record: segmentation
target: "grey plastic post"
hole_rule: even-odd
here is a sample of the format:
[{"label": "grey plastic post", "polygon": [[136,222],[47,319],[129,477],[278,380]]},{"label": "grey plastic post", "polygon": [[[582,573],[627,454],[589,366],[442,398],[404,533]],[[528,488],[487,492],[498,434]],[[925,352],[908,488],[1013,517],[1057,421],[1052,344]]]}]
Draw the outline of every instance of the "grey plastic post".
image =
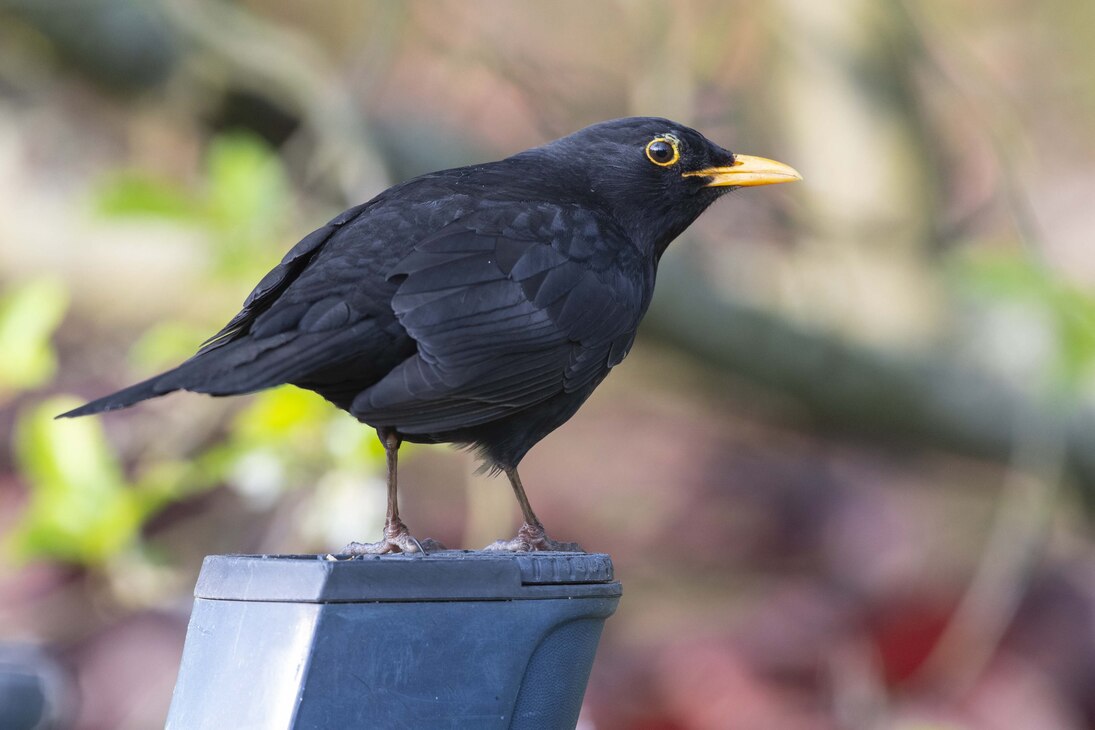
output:
[{"label": "grey plastic post", "polygon": [[608,555],[571,553],[508,554],[442,550],[428,555],[393,555],[330,561],[324,556],[209,556],[205,561],[195,589],[195,601],[167,724],[170,730],[240,729],[301,730],[375,728],[574,729],[603,623],[615,610],[621,594]]}]

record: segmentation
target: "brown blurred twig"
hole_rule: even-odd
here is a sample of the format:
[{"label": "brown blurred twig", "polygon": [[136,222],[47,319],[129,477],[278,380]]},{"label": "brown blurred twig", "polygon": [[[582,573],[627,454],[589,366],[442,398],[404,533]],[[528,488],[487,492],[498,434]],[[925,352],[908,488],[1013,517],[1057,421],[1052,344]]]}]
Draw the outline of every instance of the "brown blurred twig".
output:
[{"label": "brown blurred twig", "polygon": [[[1069,414],[1068,399],[1034,392],[1031,399],[1045,398],[1038,408],[1020,413],[1014,424],[1013,455],[992,529],[969,587],[933,651],[918,673],[919,680],[956,698],[969,688],[989,663],[1020,604],[1036,566],[1045,549],[1068,458],[1067,420],[1058,414]],[[935,90],[949,93],[952,102],[960,105],[983,135],[999,173],[994,179],[1012,228],[1028,256],[1041,261],[1045,248],[1044,231],[1019,180],[1016,159],[1030,157],[1017,112],[945,27],[931,21],[923,8],[908,2],[900,4],[913,28]],[[953,63],[945,63],[940,38],[952,40],[946,46]],[[961,73],[955,73],[952,64],[959,63]]]},{"label": "brown blurred twig", "polygon": [[[1011,461],[1016,424],[1035,417],[1044,407],[1027,395],[988,374],[943,359],[901,356],[850,342],[831,334],[808,330],[771,313],[719,295],[704,279],[704,275],[683,256],[663,260],[659,274],[658,291],[644,325],[645,331],[713,366],[794,398],[819,422],[870,438],[921,445],[1004,462]],[[1057,419],[1065,445],[1066,469],[1084,494],[1095,502],[1095,414],[1085,410],[1070,416],[1046,414]]]},{"label": "brown blurred twig", "polygon": [[299,34],[259,18],[242,7],[214,0],[166,0],[165,7],[178,30],[198,51],[188,56],[192,72],[214,87],[227,71],[229,83],[275,100],[299,117],[316,143],[312,163],[313,175],[334,176],[346,201],[355,201],[384,188],[389,182],[377,155],[370,154],[372,147],[369,130],[363,116],[352,104],[353,96],[317,49]]}]

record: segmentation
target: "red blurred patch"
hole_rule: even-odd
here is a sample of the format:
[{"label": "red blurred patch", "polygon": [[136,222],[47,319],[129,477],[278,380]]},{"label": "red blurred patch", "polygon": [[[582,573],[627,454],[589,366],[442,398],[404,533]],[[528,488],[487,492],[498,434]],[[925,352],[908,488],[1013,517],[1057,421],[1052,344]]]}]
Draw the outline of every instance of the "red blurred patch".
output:
[{"label": "red blurred patch", "polygon": [[953,606],[938,602],[907,600],[899,603],[893,602],[881,608],[868,622],[868,631],[877,651],[882,667],[883,678],[887,686],[892,687],[903,683],[912,678],[930,655],[944,631],[953,613]]}]

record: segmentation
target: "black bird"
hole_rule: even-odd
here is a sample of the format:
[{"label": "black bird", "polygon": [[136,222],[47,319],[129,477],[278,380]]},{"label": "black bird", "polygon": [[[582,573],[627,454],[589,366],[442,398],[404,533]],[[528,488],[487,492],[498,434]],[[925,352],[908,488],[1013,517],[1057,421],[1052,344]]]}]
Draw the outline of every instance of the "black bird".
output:
[{"label": "black bird", "polygon": [[394,186],[362,205],[349,209],[303,239],[257,285],[234,318],[179,367],[63,414],[79,416],[120,408],[180,389],[220,396],[242,394],[287,383],[312,390],[377,430],[388,455],[388,500],[384,539],[374,543],[353,543],[345,549],[356,554],[423,550],[399,518],[396,496],[397,452],[401,441],[472,445],[488,467],[507,473],[525,520],[516,538],[489,547],[512,550],[579,549],[550,540],[530,506],[516,468],[531,447],[570,418],[613,367],[625,358],[652,297],[658,261],[669,244],[720,196],[735,188],[801,180],[796,170],[775,161],[731,153],[690,128],[665,119],[640,117],[608,121],[496,162],[431,173]]}]

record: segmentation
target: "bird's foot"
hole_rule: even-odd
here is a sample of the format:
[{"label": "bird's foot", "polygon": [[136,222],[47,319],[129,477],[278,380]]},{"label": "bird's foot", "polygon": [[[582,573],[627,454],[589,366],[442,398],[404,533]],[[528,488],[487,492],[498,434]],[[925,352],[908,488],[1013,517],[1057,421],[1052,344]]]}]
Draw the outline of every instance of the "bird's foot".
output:
[{"label": "bird's foot", "polygon": [[446,549],[444,545],[438,541],[431,538],[427,538],[420,541],[411,535],[405,524],[400,520],[386,525],[384,529],[384,538],[380,541],[369,543],[352,542],[342,549],[341,553],[352,556],[375,555],[394,553],[413,553],[420,552],[424,554],[434,551]]},{"label": "bird's foot", "polygon": [[525,522],[519,530],[516,537],[510,540],[499,540],[485,547],[484,551],[499,551],[522,552],[542,551],[563,552],[584,552],[578,543],[558,542],[548,537],[542,525],[531,525]]}]

